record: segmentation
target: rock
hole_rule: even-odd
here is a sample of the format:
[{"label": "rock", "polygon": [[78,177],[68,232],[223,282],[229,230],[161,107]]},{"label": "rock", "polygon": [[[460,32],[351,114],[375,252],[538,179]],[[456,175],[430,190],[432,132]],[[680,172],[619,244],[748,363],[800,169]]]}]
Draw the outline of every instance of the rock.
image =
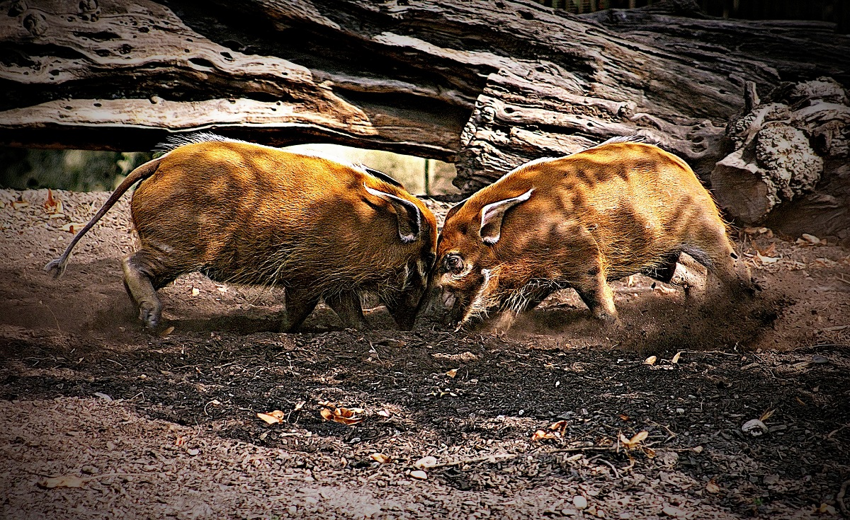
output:
[{"label": "rock", "polygon": [[743,432],[748,433],[753,436],[760,436],[763,434],[768,432],[768,428],[761,420],[755,419],[746,422],[741,428]]},{"label": "rock", "polygon": [[587,499],[580,495],[578,495],[573,498],[573,504],[578,510],[582,510],[587,508],[588,504]]}]

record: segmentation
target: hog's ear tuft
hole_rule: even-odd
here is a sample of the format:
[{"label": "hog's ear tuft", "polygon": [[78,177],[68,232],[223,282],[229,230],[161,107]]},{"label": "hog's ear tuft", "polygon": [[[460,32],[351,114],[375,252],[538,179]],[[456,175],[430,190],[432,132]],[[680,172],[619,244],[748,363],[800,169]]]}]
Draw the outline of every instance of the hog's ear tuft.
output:
[{"label": "hog's ear tuft", "polygon": [[422,216],[418,207],[413,203],[407,200],[392,194],[370,188],[364,184],[364,187],[368,193],[382,199],[391,204],[396,214],[398,225],[398,231],[401,241],[406,244],[413,242],[419,239],[421,234],[421,222]]},{"label": "hog's ear tuft", "polygon": [[479,233],[484,243],[488,245],[492,245],[498,242],[500,238],[502,223],[505,213],[512,208],[517,205],[528,200],[535,188],[531,188],[526,192],[519,196],[503,200],[486,205],[481,212],[481,224]]}]

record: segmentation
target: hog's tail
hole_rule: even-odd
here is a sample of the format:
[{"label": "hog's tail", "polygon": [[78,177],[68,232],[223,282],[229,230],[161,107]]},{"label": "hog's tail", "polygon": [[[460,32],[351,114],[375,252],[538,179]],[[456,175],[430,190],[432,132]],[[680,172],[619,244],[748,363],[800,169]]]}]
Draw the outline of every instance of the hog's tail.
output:
[{"label": "hog's tail", "polygon": [[52,272],[55,278],[61,277],[65,270],[67,262],[72,251],[77,243],[108,211],[134,184],[153,175],[159,166],[162,157],[150,161],[140,166],[131,172],[120,184],[113,192],[104,204],[92,218],[74,237],[61,256],[53,260],[46,265],[43,269],[48,273]]}]

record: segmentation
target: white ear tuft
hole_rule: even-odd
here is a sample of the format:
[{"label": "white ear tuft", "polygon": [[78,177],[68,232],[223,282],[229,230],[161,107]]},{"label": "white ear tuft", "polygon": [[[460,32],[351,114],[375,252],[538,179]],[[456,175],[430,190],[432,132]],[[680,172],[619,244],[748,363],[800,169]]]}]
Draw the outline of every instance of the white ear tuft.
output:
[{"label": "white ear tuft", "polygon": [[533,187],[521,195],[489,204],[482,208],[481,215],[481,223],[479,233],[484,243],[488,245],[492,245],[498,242],[500,238],[502,222],[505,214],[508,210],[517,205],[528,200],[535,189]]},{"label": "white ear tuft", "polygon": [[421,221],[422,217],[419,208],[411,202],[395,195],[374,189],[370,188],[364,182],[364,187],[369,194],[376,196],[390,203],[395,211],[398,223],[398,232],[402,243],[407,244],[415,241],[419,238],[421,231]]}]

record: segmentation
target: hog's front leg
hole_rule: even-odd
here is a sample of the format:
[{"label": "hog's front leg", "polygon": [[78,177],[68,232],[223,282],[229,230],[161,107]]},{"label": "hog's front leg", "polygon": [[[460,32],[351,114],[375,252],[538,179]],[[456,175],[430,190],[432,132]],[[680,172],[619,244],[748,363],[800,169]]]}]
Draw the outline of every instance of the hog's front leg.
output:
[{"label": "hog's front leg", "polygon": [[325,297],[325,301],[341,319],[344,327],[362,330],[367,330],[369,327],[364,317],[359,296],[357,292],[352,290],[344,290]]}]

